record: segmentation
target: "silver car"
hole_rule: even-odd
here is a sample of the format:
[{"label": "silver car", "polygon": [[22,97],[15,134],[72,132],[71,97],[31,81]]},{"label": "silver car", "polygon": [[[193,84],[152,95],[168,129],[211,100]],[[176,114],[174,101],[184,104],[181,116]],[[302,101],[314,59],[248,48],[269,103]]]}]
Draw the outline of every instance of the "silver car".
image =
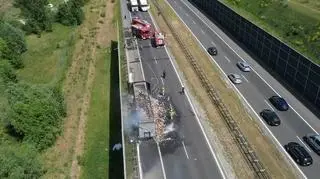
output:
[{"label": "silver car", "polygon": [[250,72],[251,70],[250,65],[248,63],[244,62],[238,62],[237,65],[239,69],[245,72]]},{"label": "silver car", "polygon": [[234,84],[241,84],[242,82],[240,75],[236,74],[229,74],[228,77]]}]

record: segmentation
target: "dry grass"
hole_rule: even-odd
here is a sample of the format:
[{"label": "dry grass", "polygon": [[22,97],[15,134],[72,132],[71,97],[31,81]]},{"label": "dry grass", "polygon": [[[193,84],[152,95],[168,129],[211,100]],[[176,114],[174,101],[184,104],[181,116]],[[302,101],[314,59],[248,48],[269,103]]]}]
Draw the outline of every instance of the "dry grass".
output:
[{"label": "dry grass", "polygon": [[[284,160],[282,156],[272,143],[269,138],[263,135],[260,130],[259,126],[255,120],[251,120],[252,117],[248,113],[239,98],[226,82],[221,73],[208,57],[203,49],[199,45],[190,32],[176,16],[167,4],[162,0],[158,0],[166,11],[164,15],[169,19],[176,29],[179,29],[179,34],[185,41],[186,45],[193,49],[191,52],[194,57],[205,72],[209,80],[215,86],[224,102],[229,109],[232,115],[239,125],[240,128],[250,142],[265,166],[270,172],[273,178],[296,178],[291,167]],[[158,13],[153,10],[153,13],[156,20],[162,31],[164,31],[167,35],[168,46],[172,51],[179,66],[183,66],[181,69],[193,94],[199,102],[205,111],[207,116],[223,147],[224,153],[227,158],[227,160],[232,166],[235,173],[238,178],[255,178],[247,163],[237,147],[235,142],[229,132],[224,121],[218,113],[215,107],[211,102],[205,90],[202,86],[198,78],[182,52],[177,42],[171,34],[169,29],[166,25],[161,16],[155,15]]]},{"label": "dry grass", "polygon": [[[84,143],[84,135],[87,113],[90,103],[91,88],[95,75],[96,64],[97,46],[106,47],[110,42],[112,33],[116,35],[115,30],[112,31],[111,21],[113,13],[113,5],[111,1],[97,0],[91,0],[85,7],[86,20],[83,23],[77,30],[78,35],[79,37],[76,42],[71,64],[68,70],[64,86],[64,91],[67,108],[67,116],[64,123],[62,136],[59,137],[55,145],[46,152],[43,157],[46,162],[46,167],[49,170],[43,178],[78,178],[81,173],[77,158],[82,155]],[[100,12],[105,12],[109,15],[105,17],[100,17]],[[98,20],[102,20],[109,23],[100,24]]]},{"label": "dry grass", "polygon": [[0,13],[7,11],[8,9],[12,7],[13,0],[0,0]]}]

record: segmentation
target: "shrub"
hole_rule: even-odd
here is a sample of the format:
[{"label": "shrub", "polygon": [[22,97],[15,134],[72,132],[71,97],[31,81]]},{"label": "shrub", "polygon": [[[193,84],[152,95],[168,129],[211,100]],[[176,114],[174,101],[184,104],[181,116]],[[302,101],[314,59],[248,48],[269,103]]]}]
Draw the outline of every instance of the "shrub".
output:
[{"label": "shrub", "polygon": [[23,14],[27,20],[27,27],[26,29],[28,33],[39,33],[44,30],[49,31],[53,30],[52,29],[52,17],[51,10],[47,7],[48,1],[49,0],[15,0],[15,5],[21,9]]},{"label": "shrub", "polygon": [[40,150],[44,149],[50,146],[54,143],[57,136],[60,132],[62,117],[65,116],[65,109],[63,97],[60,91],[54,88],[54,89],[44,86],[33,86],[28,84],[22,83],[18,83],[16,84],[12,84],[8,87],[7,92],[7,96],[9,105],[8,116],[8,122],[12,127],[16,134],[24,141],[34,145]]},{"label": "shrub", "polygon": [[[27,50],[25,38],[23,31],[14,27],[7,23],[2,21],[0,21],[0,38],[5,41],[7,48],[4,49],[8,50],[3,54],[1,55],[5,55],[1,58],[8,59],[11,63],[13,65],[17,68],[22,67],[22,62],[19,56],[24,52]],[[2,44],[3,46],[3,41]]]},{"label": "shrub", "polygon": [[45,172],[43,169],[35,151],[31,146],[25,145],[18,146],[16,145],[1,145],[0,150],[0,178],[40,178]]},{"label": "shrub", "polygon": [[2,84],[6,85],[11,82],[16,83],[17,81],[17,77],[15,72],[13,68],[7,60],[1,60],[0,58],[0,84]]},{"label": "shrub", "polygon": [[56,14],[57,21],[64,25],[69,25],[67,26],[75,25],[79,25],[83,22],[84,18],[84,13],[82,9],[81,8],[81,4],[75,0],[69,0],[69,1],[60,5],[59,6],[57,16]]}]

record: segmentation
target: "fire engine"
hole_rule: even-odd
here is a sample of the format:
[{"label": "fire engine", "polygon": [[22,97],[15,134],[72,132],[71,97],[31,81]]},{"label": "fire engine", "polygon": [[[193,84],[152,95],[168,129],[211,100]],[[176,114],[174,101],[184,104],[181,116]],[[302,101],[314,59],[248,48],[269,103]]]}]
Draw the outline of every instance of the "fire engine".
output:
[{"label": "fire engine", "polygon": [[150,39],[151,38],[153,33],[152,30],[151,24],[144,20],[139,19],[141,18],[135,17],[133,19],[132,17],[132,22],[131,27],[132,25],[132,31],[133,35],[134,35],[144,40],[146,39]]},{"label": "fire engine", "polygon": [[161,32],[157,32],[157,30],[154,34],[154,39],[155,47],[164,46],[165,44],[164,40],[164,36]]}]

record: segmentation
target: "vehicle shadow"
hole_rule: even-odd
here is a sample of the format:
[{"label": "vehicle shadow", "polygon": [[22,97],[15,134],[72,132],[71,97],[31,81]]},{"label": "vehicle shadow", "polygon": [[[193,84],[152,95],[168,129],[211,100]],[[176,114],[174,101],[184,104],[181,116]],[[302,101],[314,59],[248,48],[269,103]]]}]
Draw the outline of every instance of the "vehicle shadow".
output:
[{"label": "vehicle shadow", "polygon": [[118,42],[114,41],[111,41],[111,54],[110,77],[110,102],[109,106],[110,110],[109,115],[109,151],[108,149],[109,155],[109,177],[107,178],[113,179],[117,179],[124,178],[123,171],[123,161],[122,148],[119,150],[113,150],[114,144],[122,144],[121,121],[121,112],[120,99],[119,78],[119,74],[118,51]]}]

